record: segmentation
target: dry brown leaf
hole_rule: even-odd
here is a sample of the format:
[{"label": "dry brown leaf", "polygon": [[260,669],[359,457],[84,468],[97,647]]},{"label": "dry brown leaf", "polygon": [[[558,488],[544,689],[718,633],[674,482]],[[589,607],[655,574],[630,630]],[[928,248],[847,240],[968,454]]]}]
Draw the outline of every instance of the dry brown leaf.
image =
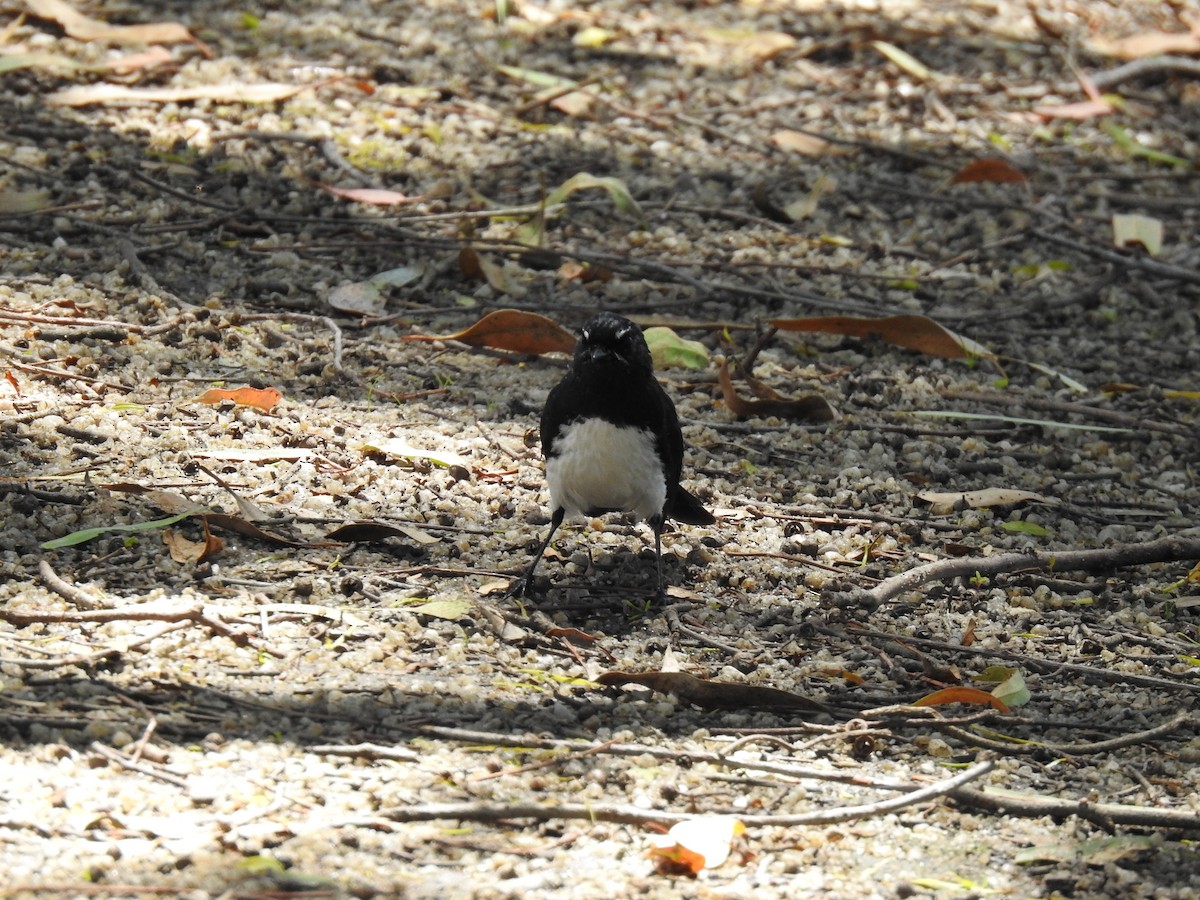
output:
[{"label": "dry brown leaf", "polygon": [[780,53],[797,45],[797,39],[789,34],[777,32],[721,28],[708,28],[703,31],[703,36],[716,43],[726,45],[738,56],[758,62],[769,60]]},{"label": "dry brown leaf", "polygon": [[828,708],[814,700],[785,691],[767,687],[705,680],[683,672],[648,671],[644,672],[615,672],[603,673],[594,680],[599,684],[615,686],[626,684],[635,684],[663,693],[674,693],[680,700],[705,709],[739,709],[752,708],[774,710],[796,710],[808,712],[828,712]]},{"label": "dry brown leaf", "polygon": [[1200,31],[1168,33],[1151,31],[1136,34],[1114,41],[1098,41],[1098,48],[1119,58],[1130,60],[1165,54],[1200,54]]},{"label": "dry brown leaf", "polygon": [[403,339],[411,341],[435,341],[453,340],[473,346],[482,346],[516,353],[538,355],[554,352],[572,353],[576,342],[575,336],[549,318],[533,313],[510,309],[502,309],[489,314],[468,328],[454,334],[442,335],[408,335]]},{"label": "dry brown leaf", "polygon": [[106,68],[119,73],[127,74],[139,70],[152,68],[170,63],[173,59],[172,54],[162,46],[152,46],[147,50],[122,56],[107,63]]},{"label": "dry brown leaf", "polygon": [[274,388],[265,388],[261,389],[246,386],[236,389],[208,389],[195,401],[212,405],[216,405],[229,400],[239,406],[246,406],[256,408],[269,413],[282,398],[281,392]]},{"label": "dry brown leaf", "polygon": [[1115,111],[1115,107],[1106,100],[1088,100],[1054,106],[1043,106],[1035,107],[1032,112],[1039,117],[1050,119],[1055,118],[1075,120],[1079,121],[1111,114]]},{"label": "dry brown leaf", "polygon": [[369,188],[338,188],[315,181],[311,183],[334,196],[344,199],[365,204],[382,206],[403,205],[420,202],[426,199],[424,195],[414,196],[406,195],[400,192],[383,189]]},{"label": "dry brown leaf", "polygon": [[350,543],[368,543],[379,542],[391,537],[397,537],[407,539],[419,544],[437,543],[438,539],[420,529],[409,526],[398,526],[372,521],[350,523],[340,527],[326,535],[328,540]]},{"label": "dry brown leaf", "polygon": [[1004,160],[995,158],[989,158],[972,161],[957,172],[949,181],[953,184],[983,182],[1006,183],[1027,183],[1027,177],[1019,170]]},{"label": "dry brown leaf", "polygon": [[810,156],[835,155],[847,154],[852,152],[852,148],[834,143],[816,135],[798,131],[785,129],[774,132],[770,137],[771,142],[782,150]]},{"label": "dry brown leaf", "polygon": [[176,515],[196,509],[197,504],[178,493],[146,487],[135,483],[109,483],[101,486],[106,490],[119,493],[126,493],[141,496],[162,511],[170,515]]},{"label": "dry brown leaf", "polygon": [[995,354],[972,340],[956,334],[925,316],[915,315],[898,315],[879,318],[848,316],[828,316],[791,319],[775,319],[770,322],[772,326],[785,331],[836,334],[854,337],[880,339],[896,345],[935,356],[954,359],[973,358],[996,359]]},{"label": "dry brown leaf", "polygon": [[1151,256],[1158,256],[1163,249],[1164,229],[1162,220],[1154,217],[1138,214],[1114,214],[1112,218],[1113,240],[1114,246],[1122,248],[1133,246],[1140,246]]},{"label": "dry brown leaf", "polygon": [[54,22],[61,26],[68,36],[82,41],[105,41],[115,43],[169,44],[191,42],[196,43],[195,38],[182,23],[166,22],[119,26],[114,26],[84,15],[62,0],[26,0],[26,5],[34,16]]},{"label": "dry brown leaf", "polygon": [[50,94],[44,100],[51,105],[75,107],[97,104],[120,103],[131,104],[183,102],[205,99],[233,103],[270,103],[287,99],[307,89],[325,86],[333,80],[311,84],[291,85],[278,83],[234,84],[203,85],[178,88],[136,88],[110,84],[96,84],[71,87]]},{"label": "dry brown leaf", "polygon": [[203,541],[192,541],[179,532],[172,529],[166,529],[163,534],[163,540],[172,559],[179,564],[194,565],[219,555],[224,550],[224,541],[212,533],[206,521],[202,520],[205,536]]},{"label": "dry brown leaf", "polygon": [[739,396],[734,388],[727,364],[723,359],[718,366],[717,375],[726,407],[738,418],[763,417],[777,417],[817,423],[832,421],[836,416],[835,410],[820,396],[813,394],[794,399],[768,399],[748,400]]},{"label": "dry brown leaf", "polygon": [[990,508],[1000,506],[1014,506],[1028,502],[1037,502],[1046,503],[1050,501],[1042,495],[1028,491],[1004,488],[987,488],[971,491],[948,492],[922,491],[916,495],[918,500],[930,504],[930,514],[935,515],[949,515],[966,508]]}]

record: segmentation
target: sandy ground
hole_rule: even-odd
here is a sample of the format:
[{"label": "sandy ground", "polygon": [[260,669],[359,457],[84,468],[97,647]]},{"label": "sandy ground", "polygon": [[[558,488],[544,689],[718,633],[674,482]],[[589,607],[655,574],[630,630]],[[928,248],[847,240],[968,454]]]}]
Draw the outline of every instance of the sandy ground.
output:
[{"label": "sandy ground", "polygon": [[[500,22],[495,5],[451,2],[85,7],[111,25],[180,20],[201,43],[166,43],[168,64],[147,68],[123,32],[85,41],[16,2],[0,2],[0,48],[29,62],[0,76],[0,620],[0,889],[5,896],[810,897],[1198,897],[1198,703],[1196,370],[1200,360],[1196,77],[1188,51],[1127,68],[1131,35],[1185,32],[1187,4],[1001,3],[519,4]],[[595,308],[611,308],[703,343],[709,363],[660,371],[685,425],[685,482],[719,517],[712,528],[679,526],[665,538],[670,604],[652,607],[653,545],[647,528],[611,517],[563,529],[523,606],[502,595],[549,520],[536,439],[538,409],[567,358],[404,338],[455,333],[502,307],[537,312],[573,329]],[[702,814],[735,815],[747,826],[727,863],[684,876],[646,855],[666,826]],[[923,315],[979,345],[965,359],[937,356],[927,335],[768,332],[772,317]],[[737,417],[716,383],[719,353],[785,399],[817,394],[837,412],[831,423],[793,419],[784,408]],[[998,665],[1028,688],[1010,712],[962,703],[916,709],[906,704],[948,686],[991,690]],[[1114,214],[1160,222],[1161,250],[1114,246]],[[198,398],[245,384],[281,393],[271,409]],[[58,92],[106,85],[194,93],[82,99]],[[1067,118],[1061,107],[1086,100],[1077,72],[1120,100]],[[924,564],[966,561],[889,591],[886,579]],[[580,172],[608,181],[544,203]],[[596,681],[629,672],[662,691]],[[347,523],[388,526],[346,541]],[[45,546],[88,528],[90,540]]]}]

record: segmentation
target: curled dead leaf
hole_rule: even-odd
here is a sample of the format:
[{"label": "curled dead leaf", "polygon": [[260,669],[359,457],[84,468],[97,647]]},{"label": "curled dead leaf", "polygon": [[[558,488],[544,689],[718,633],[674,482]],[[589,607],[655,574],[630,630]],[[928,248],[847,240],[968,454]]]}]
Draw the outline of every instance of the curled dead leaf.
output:
[{"label": "curled dead leaf", "polygon": [[790,319],[772,319],[770,325],[784,331],[837,334],[853,337],[881,339],[896,345],[935,356],[954,359],[975,358],[997,359],[995,354],[975,341],[955,333],[925,316],[917,315],[898,315],[878,318],[836,315]]},{"label": "curled dead leaf", "polygon": [[489,314],[462,331],[445,335],[407,335],[403,340],[416,341],[438,341],[453,340],[473,346],[480,346],[523,354],[540,355],[553,352],[572,353],[576,342],[574,335],[552,320],[538,314],[511,309],[502,309]]},{"label": "curled dead leaf", "polygon": [[1016,183],[1025,184],[1028,180],[1026,175],[1018,169],[1006,161],[998,158],[986,158],[972,161],[955,173],[950,180],[951,184],[975,183],[980,182],[1005,183]]},{"label": "curled dead leaf", "polygon": [[104,41],[113,43],[166,44],[191,42],[198,43],[185,25],[175,22],[165,22],[115,26],[92,18],[81,13],[63,0],[25,0],[26,5],[34,16],[57,23],[69,37],[85,41]]},{"label": "curled dead leaf", "polygon": [[644,672],[615,672],[603,673],[595,679],[598,684],[609,685],[635,684],[663,693],[671,693],[683,701],[705,709],[742,709],[749,708],[829,713],[828,708],[817,701],[779,689],[759,686],[706,680],[683,672],[648,671]]},{"label": "curled dead leaf", "polygon": [[923,491],[917,494],[917,499],[930,504],[930,514],[935,515],[949,515],[966,508],[989,508],[1001,506],[1014,506],[1028,502],[1036,502],[1047,503],[1052,502],[1042,495],[1024,490],[1001,488],[988,488],[972,491],[949,492]]},{"label": "curled dead leaf", "polygon": [[836,417],[836,411],[819,395],[812,394],[794,399],[765,399],[749,400],[739,396],[733,385],[727,362],[723,360],[718,365],[717,375],[724,401],[728,409],[738,418],[765,417],[772,416],[814,423],[830,422]]}]

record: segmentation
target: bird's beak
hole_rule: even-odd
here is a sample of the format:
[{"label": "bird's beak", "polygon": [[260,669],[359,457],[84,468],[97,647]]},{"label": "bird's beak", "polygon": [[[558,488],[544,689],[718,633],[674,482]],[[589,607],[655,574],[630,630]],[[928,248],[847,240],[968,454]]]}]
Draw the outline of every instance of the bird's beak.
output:
[{"label": "bird's beak", "polygon": [[585,364],[589,364],[608,361],[618,357],[613,352],[610,348],[603,346],[589,346],[584,348],[581,354],[581,361]]}]

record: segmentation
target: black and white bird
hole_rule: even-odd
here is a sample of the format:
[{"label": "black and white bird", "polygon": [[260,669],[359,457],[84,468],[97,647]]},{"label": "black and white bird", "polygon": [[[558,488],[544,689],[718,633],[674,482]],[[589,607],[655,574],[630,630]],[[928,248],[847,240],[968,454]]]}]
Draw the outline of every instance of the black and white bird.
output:
[{"label": "black and white bird", "polygon": [[654,532],[659,599],[665,596],[660,538],[667,518],[693,525],[713,524],[714,516],[680,484],[684,444],[675,406],[655,377],[650,351],[638,325],[612,312],[600,312],[583,324],[569,373],[549,394],[542,413],[540,433],[552,511],[550,529],[523,577],[512,587],[511,594],[523,594],[552,538],[567,515],[597,515],[610,512],[628,512],[649,523]]}]

